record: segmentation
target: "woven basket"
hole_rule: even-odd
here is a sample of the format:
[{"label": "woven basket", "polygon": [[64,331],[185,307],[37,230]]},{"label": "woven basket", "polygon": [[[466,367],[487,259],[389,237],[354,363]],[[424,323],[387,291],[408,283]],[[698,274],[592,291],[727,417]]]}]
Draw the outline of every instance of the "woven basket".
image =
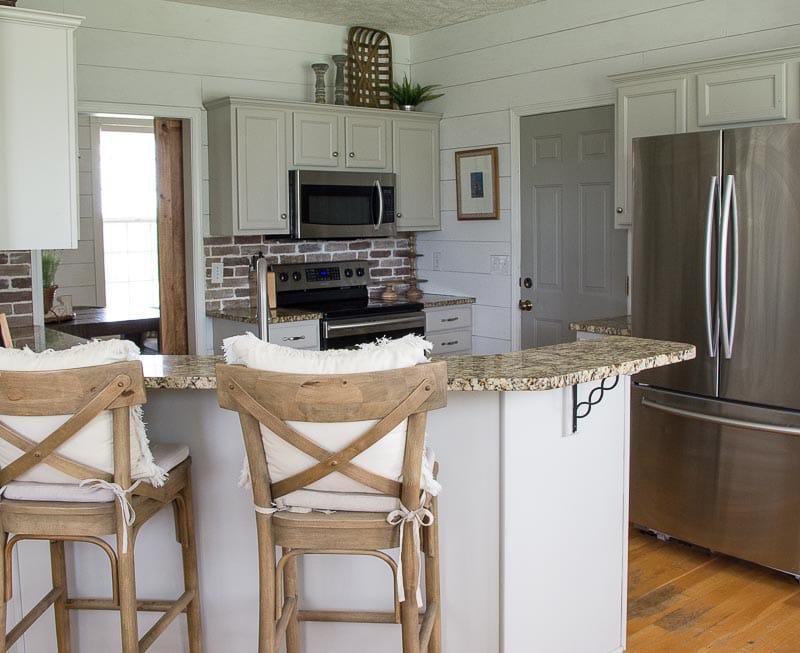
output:
[{"label": "woven basket", "polygon": [[351,106],[386,108],[391,109],[393,104],[390,92],[392,85],[392,57],[390,36],[384,31],[359,26],[350,28],[348,35],[348,101]]}]

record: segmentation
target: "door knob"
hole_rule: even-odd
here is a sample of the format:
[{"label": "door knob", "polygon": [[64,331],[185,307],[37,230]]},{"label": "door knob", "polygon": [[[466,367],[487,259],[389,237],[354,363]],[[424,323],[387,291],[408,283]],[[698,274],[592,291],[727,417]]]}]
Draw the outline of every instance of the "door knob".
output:
[{"label": "door knob", "polygon": [[525,311],[531,311],[533,305],[531,301],[529,300],[519,300],[519,301],[518,305],[520,310]]}]

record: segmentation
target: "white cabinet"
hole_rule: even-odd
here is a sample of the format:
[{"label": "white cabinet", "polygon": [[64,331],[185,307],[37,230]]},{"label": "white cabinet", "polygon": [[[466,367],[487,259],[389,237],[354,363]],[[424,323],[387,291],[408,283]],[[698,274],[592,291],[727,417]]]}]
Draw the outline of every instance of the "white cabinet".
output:
[{"label": "white cabinet", "polygon": [[424,309],[426,320],[426,337],[433,345],[432,355],[461,354],[470,354],[472,350],[472,306],[468,304],[434,307],[428,307]]},{"label": "white cabinet", "polygon": [[208,105],[208,115],[211,233],[215,235],[288,234],[288,183],[286,153],[287,131],[287,112],[283,110],[225,100]]},{"label": "white cabinet", "polygon": [[359,114],[345,114],[320,111],[313,112],[304,111],[293,113],[293,162],[296,167],[327,167],[386,171],[391,169],[391,143],[389,139],[387,119]]},{"label": "white cabinet", "polygon": [[0,71],[0,211],[0,250],[77,248],[79,230],[75,85],[74,32],[82,20],[76,17],[10,7],[0,7],[0,42],[3,52]]},{"label": "white cabinet", "polygon": [[697,124],[701,127],[718,126],[752,121],[783,120],[787,118],[786,90],[787,73],[786,75],[787,62],[780,61],[766,64],[741,66],[728,69],[705,72],[697,75]]},{"label": "white cabinet", "polygon": [[302,321],[271,324],[269,327],[269,334],[268,341],[273,344],[291,347],[298,349],[306,349],[319,350],[320,343],[319,339],[320,333],[319,320],[306,320]]},{"label": "white cabinet", "polygon": [[615,227],[630,227],[633,223],[633,166],[632,139],[637,137],[679,133],[686,132],[686,95],[687,81],[685,77],[625,85],[617,89],[616,124],[615,215]]},{"label": "white cabinet", "polygon": [[409,120],[395,119],[393,123],[394,172],[397,176],[397,185],[395,202],[398,231],[426,231],[441,229],[439,170],[439,120]]},{"label": "white cabinet", "polygon": [[[301,321],[274,323],[269,325],[269,342],[298,349],[319,350],[319,320],[303,320]],[[213,348],[216,355],[222,355],[222,342],[225,338],[250,332],[258,335],[258,325],[253,323],[216,317],[212,318]]]}]

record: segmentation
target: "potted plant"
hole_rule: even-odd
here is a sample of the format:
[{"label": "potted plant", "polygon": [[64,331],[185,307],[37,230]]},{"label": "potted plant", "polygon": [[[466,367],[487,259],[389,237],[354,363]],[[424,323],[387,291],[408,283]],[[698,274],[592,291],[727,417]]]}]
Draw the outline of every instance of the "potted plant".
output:
[{"label": "potted plant", "polygon": [[55,276],[61,259],[58,252],[51,250],[44,250],[41,255],[42,269],[43,303],[43,307],[45,315],[51,310],[53,303],[55,291],[58,287],[55,283]]},{"label": "potted plant", "polygon": [[399,108],[408,111],[413,111],[417,105],[427,101],[433,100],[443,96],[443,93],[433,93],[434,89],[439,88],[440,84],[435,84],[423,86],[419,84],[411,84],[405,75],[402,83],[394,83],[390,90],[391,97]]}]

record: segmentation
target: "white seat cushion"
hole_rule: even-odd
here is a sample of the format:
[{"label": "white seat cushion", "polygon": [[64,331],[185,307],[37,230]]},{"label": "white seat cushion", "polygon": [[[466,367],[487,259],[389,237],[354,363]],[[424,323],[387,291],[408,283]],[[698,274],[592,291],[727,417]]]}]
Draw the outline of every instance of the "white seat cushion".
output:
[{"label": "white seat cushion", "polygon": [[[104,489],[94,490],[88,487],[81,487],[73,483],[45,483],[22,481],[13,481],[7,485],[3,493],[5,499],[16,500],[99,503],[114,501],[114,495],[110,490]],[[189,446],[177,444],[154,444],[152,450],[156,464],[167,472],[174,468],[189,457]]]},{"label": "white seat cushion", "polygon": [[[369,512],[390,512],[400,508],[401,501],[397,498],[381,494],[369,493],[337,492],[325,492],[306,489],[302,489],[283,496],[275,501],[275,506],[280,509],[287,509],[293,507],[307,508],[318,510]],[[435,462],[435,455],[432,449],[426,447],[423,462],[425,468],[433,470]],[[427,493],[437,496],[441,487],[435,479],[431,481],[436,485],[436,491]],[[407,506],[413,510],[419,506]]]},{"label": "white seat cushion", "polygon": [[[65,350],[36,353],[26,348],[21,350],[0,348],[0,371],[41,371],[79,368],[139,359],[139,351],[135,344],[126,340],[91,341]],[[113,425],[110,411],[104,411],[56,450],[59,455],[113,474]],[[133,478],[145,480],[156,486],[163,484],[165,472],[155,463],[151,453],[140,406],[131,407],[131,473]],[[32,440],[41,441],[71,416],[65,415],[41,416],[14,416],[0,415],[0,421]],[[76,483],[75,479],[44,463],[35,466],[20,476],[18,480],[42,483]],[[6,466],[24,453],[0,438],[0,466]]]}]

